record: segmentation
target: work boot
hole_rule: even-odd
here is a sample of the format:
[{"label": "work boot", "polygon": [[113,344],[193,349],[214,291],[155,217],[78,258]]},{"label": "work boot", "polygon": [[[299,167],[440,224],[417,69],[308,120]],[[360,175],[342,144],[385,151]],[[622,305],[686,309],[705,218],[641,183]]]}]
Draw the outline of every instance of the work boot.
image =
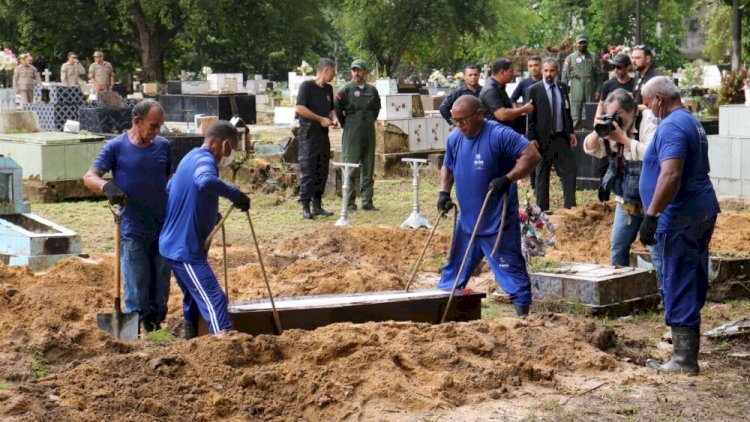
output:
[{"label": "work boot", "polygon": [[303,219],[313,219],[313,213],[311,212],[310,205],[310,201],[308,198],[307,200],[303,200]]},{"label": "work boot", "polygon": [[529,305],[520,305],[514,304],[515,309],[517,316],[522,317],[524,317],[528,316],[530,307]]},{"label": "work boot", "polygon": [[348,207],[348,212],[351,213],[356,213],[358,209],[356,204],[349,204]]},{"label": "work boot", "polygon": [[319,215],[329,217],[327,216],[332,216],[335,214],[332,212],[330,212],[322,208],[322,203],[321,198],[315,196],[312,200],[312,212],[313,216]]},{"label": "work boot", "polygon": [[698,356],[700,340],[700,328],[682,327],[671,327],[674,354],[673,358],[668,362],[664,364],[659,364],[656,360],[648,359],[645,365],[652,369],[672,373],[695,375],[699,374]]},{"label": "work boot", "polygon": [[187,340],[194,338],[198,336],[198,326],[187,320],[184,320],[184,338]]},{"label": "work boot", "polygon": [[160,330],[161,326],[160,322],[157,322],[155,318],[151,315],[147,315],[141,322],[142,323],[144,332],[147,333]]},{"label": "work boot", "polygon": [[372,203],[367,203],[369,204],[364,204],[362,207],[363,210],[368,211],[379,211],[379,209],[375,207]]}]

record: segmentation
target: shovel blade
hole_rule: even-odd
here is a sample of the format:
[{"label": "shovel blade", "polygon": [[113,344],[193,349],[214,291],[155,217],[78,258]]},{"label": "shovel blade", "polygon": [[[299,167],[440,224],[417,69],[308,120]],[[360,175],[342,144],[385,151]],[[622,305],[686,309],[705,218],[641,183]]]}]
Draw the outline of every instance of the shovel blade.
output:
[{"label": "shovel blade", "polygon": [[132,341],[138,339],[139,317],[137,312],[126,313],[118,312],[110,314],[97,314],[97,326],[101,329],[109,333],[116,338],[125,341]]}]

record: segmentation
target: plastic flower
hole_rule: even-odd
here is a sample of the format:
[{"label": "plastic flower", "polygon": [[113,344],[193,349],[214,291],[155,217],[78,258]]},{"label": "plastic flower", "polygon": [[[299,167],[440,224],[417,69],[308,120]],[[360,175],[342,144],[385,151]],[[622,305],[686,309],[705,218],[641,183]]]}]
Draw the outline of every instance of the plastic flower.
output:
[{"label": "plastic flower", "polygon": [[201,72],[203,74],[207,77],[211,74],[213,73],[211,67],[207,66],[203,66]]},{"label": "plastic flower", "polygon": [[304,75],[306,75],[311,72],[312,72],[312,68],[310,64],[304,60],[303,60],[301,64],[297,69],[299,71]]},{"label": "plastic flower", "polygon": [[454,79],[463,79],[464,75],[463,72],[460,71],[458,72],[454,75]]}]

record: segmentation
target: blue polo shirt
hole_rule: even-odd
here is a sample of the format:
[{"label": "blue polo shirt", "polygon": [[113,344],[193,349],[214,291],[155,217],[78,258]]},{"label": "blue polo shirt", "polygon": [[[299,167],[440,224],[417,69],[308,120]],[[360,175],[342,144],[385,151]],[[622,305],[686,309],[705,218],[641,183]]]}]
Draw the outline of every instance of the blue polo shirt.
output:
[{"label": "blue polo shirt", "polygon": [[205,148],[196,148],[189,152],[181,161],[168,187],[169,194],[166,220],[159,239],[159,246],[162,256],[177,261],[191,263],[202,263],[207,261],[207,253],[203,248],[203,243],[217,222],[218,202],[220,196],[235,202],[239,199],[240,191],[235,187],[226,183],[219,178],[217,165],[214,156]]},{"label": "blue polo shirt", "polygon": [[705,130],[696,118],[686,109],[680,108],[671,112],[659,126],[645,152],[639,187],[645,211],[649,207],[654,197],[657,180],[660,174],[660,163],[670,159],[684,159],[683,171],[678,192],[675,198],[665,209],[659,218],[657,232],[670,232],[697,221],[713,217],[720,212],[719,204],[709,176],[708,143]]},{"label": "blue polo shirt", "polygon": [[143,147],[136,146],[129,139],[126,132],[107,142],[94,162],[93,167],[105,173],[112,172],[112,182],[122,189],[126,196],[126,204],[122,217],[121,234],[126,238],[145,240],[152,240],[157,237],[164,221],[167,200],[166,187],[172,169],[170,145],[165,138],[157,136],[150,145]]},{"label": "blue polo shirt", "polygon": [[[458,202],[460,206],[462,229],[469,234],[473,231],[491,181],[510,172],[515,165],[518,158],[529,144],[528,140],[508,127],[494,121],[485,121],[479,134],[473,138],[464,136],[459,129],[454,129],[448,138],[444,164],[453,174]],[[489,201],[477,234],[481,236],[491,235],[498,232],[502,208],[502,196],[494,196]],[[516,185],[514,182],[508,193],[509,200],[506,224],[518,224],[518,201]]]}]

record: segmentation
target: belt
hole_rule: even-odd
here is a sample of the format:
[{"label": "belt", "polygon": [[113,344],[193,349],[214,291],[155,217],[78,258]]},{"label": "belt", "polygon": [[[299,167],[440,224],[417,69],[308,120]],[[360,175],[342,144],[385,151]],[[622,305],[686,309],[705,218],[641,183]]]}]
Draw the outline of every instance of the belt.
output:
[{"label": "belt", "polygon": [[568,136],[567,132],[562,131],[560,132],[553,132],[551,135],[551,137],[566,137]]}]

